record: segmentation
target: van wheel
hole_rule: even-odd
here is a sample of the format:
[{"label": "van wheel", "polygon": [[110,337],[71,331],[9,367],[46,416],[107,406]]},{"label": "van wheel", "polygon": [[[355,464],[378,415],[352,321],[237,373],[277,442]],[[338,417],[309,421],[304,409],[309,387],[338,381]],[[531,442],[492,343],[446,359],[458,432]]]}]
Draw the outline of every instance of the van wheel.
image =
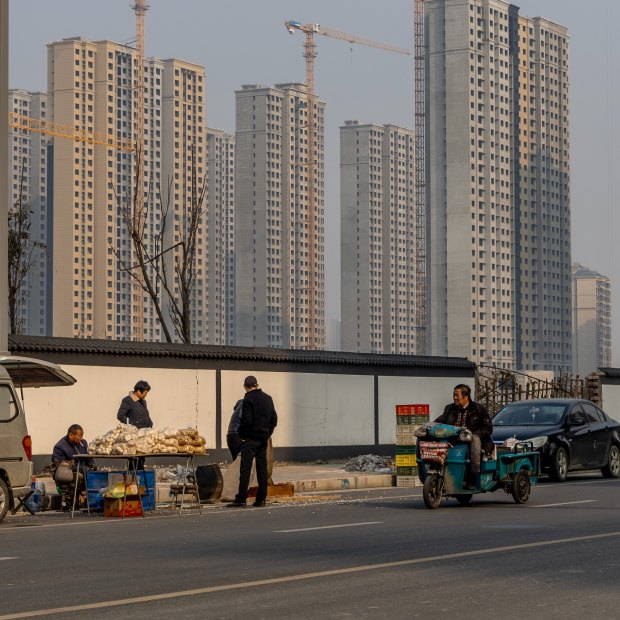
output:
[{"label": "van wheel", "polygon": [[9,491],[6,482],[0,477],[0,522],[3,520],[7,513],[9,508],[10,498]]}]

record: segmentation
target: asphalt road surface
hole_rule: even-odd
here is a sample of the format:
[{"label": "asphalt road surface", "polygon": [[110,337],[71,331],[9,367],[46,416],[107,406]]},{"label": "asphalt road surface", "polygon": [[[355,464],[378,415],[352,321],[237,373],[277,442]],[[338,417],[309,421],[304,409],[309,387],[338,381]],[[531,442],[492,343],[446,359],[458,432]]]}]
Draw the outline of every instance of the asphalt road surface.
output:
[{"label": "asphalt road surface", "polygon": [[337,500],[241,509],[208,506],[202,513],[116,520],[99,518],[57,519],[41,516],[6,520],[0,527],[0,618],[199,618],[220,619],[400,618],[620,618],[618,587],[620,571],[620,481],[593,475],[574,476],[562,484],[543,483],[534,488],[529,503],[520,506],[502,492],[476,496],[470,506],[462,507],[454,500],[446,500],[438,510],[426,509],[419,489],[394,488],[340,493]]}]

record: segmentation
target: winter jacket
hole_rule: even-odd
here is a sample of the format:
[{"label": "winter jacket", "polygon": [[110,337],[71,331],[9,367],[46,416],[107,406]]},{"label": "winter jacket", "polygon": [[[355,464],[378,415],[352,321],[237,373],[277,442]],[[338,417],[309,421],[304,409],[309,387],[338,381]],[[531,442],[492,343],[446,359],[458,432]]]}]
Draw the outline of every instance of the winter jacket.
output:
[{"label": "winter jacket", "polygon": [[[72,461],[75,454],[88,454],[88,444],[86,440],[82,440],[78,445],[74,444],[69,441],[68,436],[65,436],[57,442],[53,449],[52,462],[57,463],[64,461]],[[89,467],[94,467],[94,462],[92,459],[89,459],[82,462]]]},{"label": "winter jacket", "polygon": [[148,411],[146,400],[133,397],[131,393],[123,398],[116,418],[123,423],[130,424],[139,428],[152,428],[153,424]]},{"label": "winter jacket", "polygon": [[243,402],[244,402],[242,398],[236,402],[230,421],[228,429],[227,434],[238,434],[238,430],[240,425],[241,419],[241,414]]},{"label": "winter jacket", "polygon": [[[465,426],[473,433],[479,436],[481,440],[482,448],[489,453],[493,451],[494,447],[492,436],[493,427],[491,419],[485,407],[480,404],[470,400],[468,407],[468,414]],[[455,425],[458,417],[459,407],[456,403],[450,403],[445,408],[443,414],[438,417],[435,422],[452,425]]]},{"label": "winter jacket", "polygon": [[244,397],[241,415],[241,420],[238,431],[241,438],[245,440],[252,439],[259,441],[265,441],[272,435],[273,431],[277,424],[277,417],[272,398],[260,389],[255,389],[247,392]]}]

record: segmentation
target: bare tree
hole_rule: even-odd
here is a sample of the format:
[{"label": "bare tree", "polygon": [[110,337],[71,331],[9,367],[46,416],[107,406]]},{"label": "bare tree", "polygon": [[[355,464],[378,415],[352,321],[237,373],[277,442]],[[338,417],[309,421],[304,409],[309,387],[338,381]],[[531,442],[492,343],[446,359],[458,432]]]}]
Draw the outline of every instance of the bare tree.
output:
[{"label": "bare tree", "polygon": [[23,332],[23,321],[20,317],[20,311],[26,299],[26,292],[24,288],[28,274],[37,262],[37,250],[47,248],[44,243],[31,239],[31,218],[32,212],[25,202],[24,189],[25,161],[24,156],[21,166],[18,198],[15,204],[9,207],[8,218],[8,292],[9,330],[11,334],[18,334]]},{"label": "bare tree", "polygon": [[[159,230],[152,230],[145,227],[149,219],[150,200],[145,200],[142,214],[136,207],[138,203],[138,191],[143,191],[142,179],[135,178],[133,195],[123,200],[117,196],[124,224],[130,236],[136,262],[132,265],[124,258],[118,248],[112,248],[115,255],[121,266],[151,299],[167,342],[174,342],[173,335],[185,343],[192,343],[191,322],[192,296],[196,279],[196,266],[197,234],[205,212],[206,180],[198,183],[195,146],[192,150],[191,196],[188,203],[181,205],[178,213],[180,222],[177,240],[175,241],[174,228],[171,224],[175,214],[171,213],[172,193],[172,181],[168,180],[166,187],[162,189],[161,184],[157,184],[155,206],[158,212],[160,225]],[[136,178],[139,166],[136,160]],[[138,152],[136,158],[143,156]]]}]

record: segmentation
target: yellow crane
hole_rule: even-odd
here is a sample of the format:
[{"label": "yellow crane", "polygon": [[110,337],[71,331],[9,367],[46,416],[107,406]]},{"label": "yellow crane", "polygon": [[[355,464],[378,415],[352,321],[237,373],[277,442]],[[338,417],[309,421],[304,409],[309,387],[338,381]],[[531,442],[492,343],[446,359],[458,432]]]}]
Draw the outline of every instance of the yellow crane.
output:
[{"label": "yellow crane", "polygon": [[22,130],[85,143],[102,145],[111,148],[115,148],[125,150],[130,152],[134,151],[134,146],[131,140],[122,138],[117,139],[104,133],[86,130],[45,120],[34,118],[13,112],[9,112],[8,117],[8,123],[9,127]]},{"label": "yellow crane", "polygon": [[316,329],[315,318],[315,283],[316,279],[315,266],[315,196],[315,179],[316,169],[315,146],[315,103],[316,99],[314,85],[314,63],[317,56],[316,44],[314,40],[315,34],[346,41],[353,44],[358,44],[406,55],[410,55],[410,50],[366,39],[314,23],[303,24],[298,21],[290,20],[285,22],[285,27],[291,35],[298,29],[306,35],[303,56],[306,62],[306,80],[308,113],[307,122],[307,130],[308,152],[307,160],[308,194],[308,268],[309,275],[308,288],[308,313],[309,317],[308,334],[309,338],[308,349],[316,349],[315,340]]}]

